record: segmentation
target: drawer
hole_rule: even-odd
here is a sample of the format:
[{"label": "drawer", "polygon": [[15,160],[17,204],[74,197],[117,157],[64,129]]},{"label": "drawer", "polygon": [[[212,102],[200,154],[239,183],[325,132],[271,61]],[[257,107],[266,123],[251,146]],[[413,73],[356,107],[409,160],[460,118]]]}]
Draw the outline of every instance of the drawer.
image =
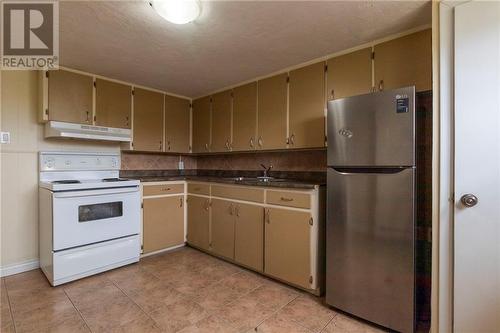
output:
[{"label": "drawer", "polygon": [[143,185],[143,196],[153,196],[158,195],[175,194],[184,193],[184,185],[182,184],[164,184],[162,185]]},{"label": "drawer", "polygon": [[309,209],[311,206],[310,198],[310,194],[306,193],[293,192],[281,191],[268,190],[267,195],[267,203],[276,205],[292,207]]},{"label": "drawer", "polygon": [[260,189],[247,188],[234,186],[226,186],[212,185],[212,196],[238,200],[249,201],[263,203],[264,201],[264,190]]},{"label": "drawer", "polygon": [[195,194],[206,195],[210,195],[210,186],[209,184],[189,183],[187,185],[188,193]]}]

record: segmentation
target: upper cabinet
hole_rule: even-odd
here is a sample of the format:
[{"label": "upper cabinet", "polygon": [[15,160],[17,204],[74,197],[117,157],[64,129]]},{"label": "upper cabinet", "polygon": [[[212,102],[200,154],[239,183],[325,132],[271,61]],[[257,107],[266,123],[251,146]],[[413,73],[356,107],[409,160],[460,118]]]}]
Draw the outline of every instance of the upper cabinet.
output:
[{"label": "upper cabinet", "polygon": [[193,101],[193,108],[192,112],[193,116],[193,125],[192,146],[192,150],[194,153],[209,152],[211,143],[211,98],[208,96]]},{"label": "upper cabinet", "polygon": [[95,82],[96,90],[96,111],[95,124],[101,126],[131,129],[131,107],[132,103],[131,86],[97,78]]},{"label": "upper cabinet", "polygon": [[285,73],[258,81],[258,123],[257,148],[269,150],[272,149],[283,149],[287,147],[287,81],[288,75]]},{"label": "upper cabinet", "polygon": [[379,44],[374,47],[375,57],[374,63],[375,71],[375,84],[377,89],[381,90],[385,90],[415,85],[417,91],[424,91],[432,89],[432,39],[431,28],[386,42]]},{"label": "upper cabinet", "polygon": [[255,134],[256,136],[257,108],[257,82],[253,82],[233,89],[233,131],[232,150],[237,151],[251,150],[255,149],[256,143]]},{"label": "upper cabinet", "polygon": [[145,151],[162,151],[163,147],[163,112],[164,94],[157,92],[138,88],[134,88],[134,115],[133,138],[133,146],[134,150]]},{"label": "upper cabinet", "polygon": [[229,151],[231,148],[231,122],[232,100],[232,92],[228,90],[216,94],[212,96],[212,131],[211,150],[214,152],[220,152]]},{"label": "upper cabinet", "polygon": [[165,151],[170,152],[185,153],[189,153],[190,137],[190,101],[186,99],[181,98],[168,95],[165,95],[165,135],[166,139],[165,146]]},{"label": "upper cabinet", "polygon": [[307,148],[324,147],[325,139],[325,118],[324,114],[325,106],[325,64],[321,62],[291,71],[289,75],[289,142],[290,148]]},{"label": "upper cabinet", "polygon": [[372,47],[357,51],[329,59],[327,62],[327,99],[329,100],[347,97],[371,92],[372,86]]},{"label": "upper cabinet", "polygon": [[93,124],[93,77],[64,70],[56,70],[48,72],[48,107],[45,111],[48,116],[48,120],[85,124]]}]

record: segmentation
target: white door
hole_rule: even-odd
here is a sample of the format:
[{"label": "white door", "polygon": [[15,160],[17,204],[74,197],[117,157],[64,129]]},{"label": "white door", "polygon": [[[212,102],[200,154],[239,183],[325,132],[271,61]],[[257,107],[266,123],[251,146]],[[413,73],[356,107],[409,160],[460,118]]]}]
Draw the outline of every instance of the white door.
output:
[{"label": "white door", "polygon": [[[500,2],[472,1],[455,7],[455,213],[454,236],[454,332],[478,333],[483,332],[500,332]],[[477,204],[470,207],[460,201],[467,193],[477,197]],[[469,204],[474,205],[474,197],[469,197]]]}]

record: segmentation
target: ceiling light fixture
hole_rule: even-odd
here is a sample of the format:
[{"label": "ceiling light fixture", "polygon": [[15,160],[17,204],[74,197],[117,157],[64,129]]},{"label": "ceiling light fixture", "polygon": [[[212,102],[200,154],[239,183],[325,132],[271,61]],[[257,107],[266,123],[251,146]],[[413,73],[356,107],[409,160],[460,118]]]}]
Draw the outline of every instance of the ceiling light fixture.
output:
[{"label": "ceiling light fixture", "polygon": [[198,18],[201,12],[201,2],[198,0],[154,0],[149,3],[155,11],[162,17],[172,23],[177,24],[185,24],[193,21]]}]

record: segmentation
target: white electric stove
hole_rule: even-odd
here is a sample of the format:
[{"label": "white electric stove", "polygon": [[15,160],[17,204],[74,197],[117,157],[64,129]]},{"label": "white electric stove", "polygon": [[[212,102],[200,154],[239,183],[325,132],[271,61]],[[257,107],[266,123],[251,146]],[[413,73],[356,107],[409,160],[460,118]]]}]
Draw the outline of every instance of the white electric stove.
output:
[{"label": "white electric stove", "polygon": [[140,256],[140,200],[139,181],[119,178],[120,162],[120,155],[116,153],[45,152],[41,152],[39,156],[40,165],[39,184],[40,248],[40,266],[52,285],[57,285],[138,261]]}]

